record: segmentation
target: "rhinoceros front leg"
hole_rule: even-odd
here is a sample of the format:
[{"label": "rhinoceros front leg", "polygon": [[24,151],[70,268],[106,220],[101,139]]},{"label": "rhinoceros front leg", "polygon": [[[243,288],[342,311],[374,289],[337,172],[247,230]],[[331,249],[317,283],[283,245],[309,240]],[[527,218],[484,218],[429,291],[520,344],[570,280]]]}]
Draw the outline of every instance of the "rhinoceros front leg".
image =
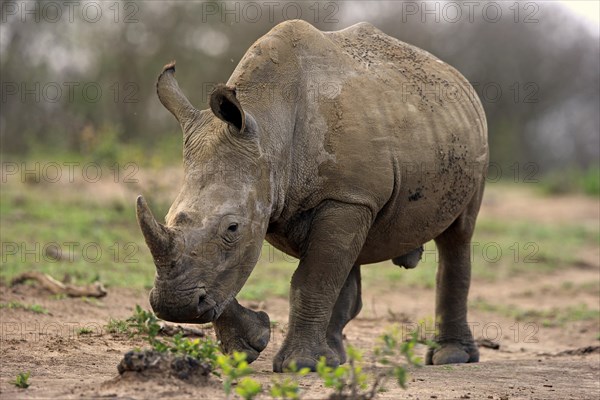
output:
[{"label": "rhinoceros front leg", "polygon": [[242,306],[234,299],[213,324],[217,338],[220,342],[220,346],[223,352],[228,353],[233,353],[234,351],[247,353],[247,362],[252,362],[257,359],[261,351],[265,349],[270,339],[270,320],[267,314],[262,311],[256,312]]},{"label": "rhinoceros front leg", "polygon": [[340,362],[340,358],[336,351],[332,350],[327,341],[327,330],[335,304],[350,272],[361,250],[372,222],[372,213],[367,207],[330,201],[321,205],[314,215],[304,241],[301,246],[300,264],[292,277],[290,295],[290,312],[287,336],[273,363],[274,372],[284,372],[294,361],[299,369],[305,367],[315,370],[319,358],[324,356],[329,366],[337,366]]},{"label": "rhinoceros front leg", "polygon": [[337,353],[341,364],[346,363],[346,355],[343,343],[343,330],[347,323],[356,317],[362,308],[361,293],[361,284],[360,265],[355,264],[347,278],[335,304],[327,330],[327,342],[330,348]]},{"label": "rhinoceros front leg", "polygon": [[439,321],[439,330],[436,340],[440,347],[428,351],[425,363],[435,365],[456,363],[479,362],[479,352],[467,323],[467,300],[471,278],[470,241],[473,233],[475,222],[481,199],[480,194],[477,194],[465,212],[445,231],[435,239],[439,254],[439,263],[436,281],[436,316]]}]

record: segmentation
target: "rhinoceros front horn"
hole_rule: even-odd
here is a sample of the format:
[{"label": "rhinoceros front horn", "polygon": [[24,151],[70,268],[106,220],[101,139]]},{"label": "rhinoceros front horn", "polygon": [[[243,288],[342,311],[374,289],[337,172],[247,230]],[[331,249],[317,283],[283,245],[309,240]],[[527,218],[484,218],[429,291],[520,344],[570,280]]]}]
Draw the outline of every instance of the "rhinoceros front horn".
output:
[{"label": "rhinoceros front horn", "polygon": [[138,195],[136,203],[136,210],[138,223],[144,236],[147,245],[157,265],[166,265],[172,257],[174,240],[172,241],[174,233],[170,232],[168,228],[157,222],[143,197]]}]

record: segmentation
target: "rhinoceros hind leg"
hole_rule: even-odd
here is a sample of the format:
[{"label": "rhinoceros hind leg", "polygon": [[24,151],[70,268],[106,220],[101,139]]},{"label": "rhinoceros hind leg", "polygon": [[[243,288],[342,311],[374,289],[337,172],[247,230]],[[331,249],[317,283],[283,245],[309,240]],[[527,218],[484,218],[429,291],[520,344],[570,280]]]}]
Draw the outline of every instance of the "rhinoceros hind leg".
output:
[{"label": "rhinoceros hind leg", "polygon": [[467,301],[471,276],[470,243],[481,201],[483,189],[483,184],[480,190],[476,193],[465,211],[457,218],[454,223],[435,239],[439,254],[439,262],[436,280],[436,317],[439,323],[439,331],[435,340],[439,346],[429,350],[426,360],[427,364],[438,364],[477,362],[479,358],[479,353],[471,332],[467,323]]},{"label": "rhinoceros hind leg", "polygon": [[426,357],[426,365],[439,365],[461,363],[473,363],[479,361],[479,352],[477,346],[472,343],[463,344],[451,342],[445,345],[440,343],[440,349],[429,348]]},{"label": "rhinoceros hind leg", "polygon": [[421,246],[415,249],[408,253],[398,257],[393,258],[392,261],[394,264],[408,269],[412,269],[416,267],[421,259],[424,250],[423,246]]},{"label": "rhinoceros hind leg", "polygon": [[341,364],[346,363],[346,356],[343,343],[343,330],[347,323],[358,315],[362,307],[361,292],[361,284],[360,265],[353,266],[340,293],[335,305],[327,330],[327,343],[331,349],[337,353]]},{"label": "rhinoceros hind leg", "polygon": [[222,351],[229,354],[233,353],[234,351],[246,353],[248,362],[250,363],[257,359],[260,353],[268,344],[270,337],[270,320],[267,314],[262,311],[256,312],[242,306],[234,299],[220,317],[213,324],[218,341],[219,340]]}]

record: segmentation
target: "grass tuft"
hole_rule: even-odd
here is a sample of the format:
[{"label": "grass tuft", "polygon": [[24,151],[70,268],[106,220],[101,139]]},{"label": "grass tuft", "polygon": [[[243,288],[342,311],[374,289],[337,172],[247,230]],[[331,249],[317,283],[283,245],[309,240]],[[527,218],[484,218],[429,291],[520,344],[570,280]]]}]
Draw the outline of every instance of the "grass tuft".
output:
[{"label": "grass tuft", "polygon": [[6,303],[0,303],[0,309],[6,308],[9,309],[20,309],[32,312],[38,314],[43,314],[48,315],[49,311],[40,305],[36,304],[32,304],[30,305],[15,301],[13,301]]}]

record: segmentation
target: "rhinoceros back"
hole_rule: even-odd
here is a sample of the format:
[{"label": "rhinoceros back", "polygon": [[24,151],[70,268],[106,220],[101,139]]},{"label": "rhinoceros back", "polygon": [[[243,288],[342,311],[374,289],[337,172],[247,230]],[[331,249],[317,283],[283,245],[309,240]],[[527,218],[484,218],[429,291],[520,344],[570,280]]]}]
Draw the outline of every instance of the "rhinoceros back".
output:
[{"label": "rhinoceros back", "polygon": [[[239,87],[243,104],[273,129],[266,136],[292,135],[292,160],[285,178],[290,203],[283,218],[327,200],[364,204],[378,215],[367,240],[361,262],[375,262],[404,254],[436,236],[448,227],[464,209],[481,185],[488,159],[487,126],[482,106],[471,85],[458,71],[429,53],[385,34],[367,23],[361,23],[337,32],[321,32],[304,21],[288,21],[277,26],[252,46],[228,82]],[[269,103],[257,82],[273,83],[294,88],[300,95],[290,100],[281,95]],[[390,241],[399,244],[392,251]]]}]

